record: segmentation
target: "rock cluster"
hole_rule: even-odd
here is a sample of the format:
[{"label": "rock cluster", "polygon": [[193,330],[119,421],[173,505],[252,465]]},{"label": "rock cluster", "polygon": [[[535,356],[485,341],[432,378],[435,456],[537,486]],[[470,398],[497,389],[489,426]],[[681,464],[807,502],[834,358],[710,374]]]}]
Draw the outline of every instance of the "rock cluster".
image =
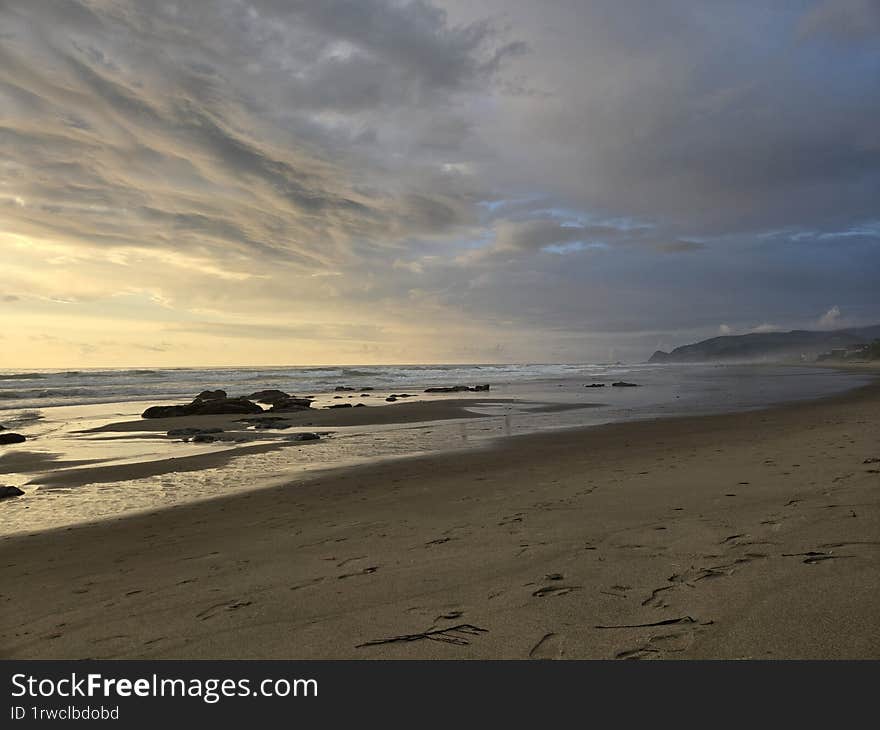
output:
[{"label": "rock cluster", "polygon": [[416,397],[412,394],[401,393],[403,394],[392,394],[388,396],[385,400],[388,402],[394,402],[398,399],[403,399],[412,397]]},{"label": "rock cluster", "polygon": [[467,386],[462,385],[439,387],[433,387],[425,389],[424,393],[440,393],[463,392],[471,392],[490,391],[490,384],[483,384],[485,385]]},{"label": "rock cluster", "polygon": [[152,406],[142,413],[142,418],[161,418],[202,415],[251,414],[264,414],[264,409],[253,400],[272,405],[270,412],[284,412],[305,410],[311,407],[310,399],[298,398],[279,390],[270,389],[256,392],[247,397],[229,397],[224,390],[204,390],[189,404],[166,406]]},{"label": "rock cluster", "polygon": [[188,404],[167,406],[153,406],[145,410],[142,414],[142,418],[161,418],[200,415],[245,414],[262,413],[263,409],[258,405],[245,398],[228,398],[223,390],[216,391],[205,391]]}]

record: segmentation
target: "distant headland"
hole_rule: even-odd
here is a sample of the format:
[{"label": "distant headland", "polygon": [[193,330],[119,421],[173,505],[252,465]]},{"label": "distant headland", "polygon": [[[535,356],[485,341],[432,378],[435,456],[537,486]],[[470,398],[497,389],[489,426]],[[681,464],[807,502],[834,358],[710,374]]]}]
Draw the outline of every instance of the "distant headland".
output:
[{"label": "distant headland", "polygon": [[670,352],[657,351],[649,358],[649,363],[677,363],[751,361],[777,362],[784,361],[812,362],[822,360],[876,359],[879,354],[880,324],[866,327],[824,331],[793,330],[788,332],[768,332],[718,336],[695,343],[678,347]]}]

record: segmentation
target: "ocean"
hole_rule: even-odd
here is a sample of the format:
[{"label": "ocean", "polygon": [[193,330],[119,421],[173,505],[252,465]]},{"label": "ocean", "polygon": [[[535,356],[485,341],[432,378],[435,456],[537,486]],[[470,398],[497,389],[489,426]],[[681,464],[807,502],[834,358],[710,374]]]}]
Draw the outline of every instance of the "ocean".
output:
[{"label": "ocean", "polygon": [[[516,364],[508,365],[450,365],[127,369],[0,371],[0,425],[26,435],[27,443],[0,447],[0,484],[19,486],[26,496],[0,501],[0,535],[51,528],[174,505],[250,489],[297,481],[321,470],[447,450],[481,448],[500,437],[638,419],[727,412],[759,408],[776,403],[833,395],[870,381],[869,374],[818,368],[757,365]],[[461,398],[460,394],[424,396],[425,387],[490,384],[490,392],[466,393],[478,418],[415,423],[333,427],[329,436],[308,444],[285,444],[283,448],[262,454],[246,453],[247,445],[230,442],[193,444],[154,433],[88,433],[89,429],[120,421],[137,421],[147,405],[188,402],[201,390],[223,388],[231,397],[273,387],[300,396],[316,396],[316,409],[332,404],[336,387],[373,388],[369,406],[398,407],[383,402],[388,393],[410,392],[420,398]],[[62,487],[39,483],[42,478],[58,470],[120,465],[190,456],[226,450],[232,458],[222,466],[192,471],[173,471],[145,478]],[[280,442],[309,427],[259,435]],[[609,387],[618,379],[639,384],[634,388]],[[592,383],[604,383],[607,387],[589,388]]]},{"label": "ocean", "polygon": [[355,387],[363,385],[389,390],[432,385],[454,385],[478,383],[495,384],[551,378],[602,376],[611,372],[628,372],[627,367],[600,365],[543,364],[469,365],[428,365],[204,368],[42,370],[17,371],[0,369],[0,410],[18,408],[35,408],[130,401],[189,399],[202,390],[222,387],[232,395],[246,395],[257,390],[276,388],[301,396],[331,391],[340,384]]}]

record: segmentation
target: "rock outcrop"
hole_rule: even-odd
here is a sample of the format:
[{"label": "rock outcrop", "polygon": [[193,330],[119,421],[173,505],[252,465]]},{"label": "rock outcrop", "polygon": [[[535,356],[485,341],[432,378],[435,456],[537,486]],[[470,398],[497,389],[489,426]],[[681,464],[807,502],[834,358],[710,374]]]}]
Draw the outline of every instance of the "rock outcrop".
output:
[{"label": "rock outcrop", "polygon": [[266,389],[250,394],[247,398],[259,403],[263,403],[271,405],[288,399],[292,397],[291,395],[283,391],[275,389]]},{"label": "rock outcrop", "polygon": [[0,486],[0,499],[10,498],[25,495],[24,491],[16,487],[12,486]]},{"label": "rock outcrop", "polygon": [[442,393],[465,392],[473,392],[490,391],[490,384],[483,384],[485,385],[467,386],[462,385],[438,387],[433,387],[425,389],[424,393]]},{"label": "rock outcrop", "polygon": [[285,399],[277,400],[273,405],[269,412],[291,412],[307,410],[311,408],[311,400],[307,398],[298,398],[294,396],[290,396]]},{"label": "rock outcrop", "polygon": [[161,418],[202,415],[247,414],[262,413],[263,409],[258,405],[245,398],[227,398],[224,390],[216,391],[205,391],[198,396],[189,404],[166,406],[153,406],[145,410],[142,414],[142,418]]}]

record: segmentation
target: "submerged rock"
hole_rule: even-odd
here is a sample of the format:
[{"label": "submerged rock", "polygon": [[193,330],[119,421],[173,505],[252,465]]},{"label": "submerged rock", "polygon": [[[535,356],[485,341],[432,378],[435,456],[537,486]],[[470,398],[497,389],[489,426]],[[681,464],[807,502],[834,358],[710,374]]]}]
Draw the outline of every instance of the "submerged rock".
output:
[{"label": "submerged rock", "polygon": [[590,384],[584,385],[585,388],[602,388],[606,386],[606,384],[604,383],[592,383]]},{"label": "submerged rock", "polygon": [[0,486],[0,499],[10,498],[25,495],[24,491],[16,487],[12,486]]},{"label": "submerged rock", "polygon": [[641,387],[637,384],[631,383],[623,381],[620,381],[612,383],[612,387]]},{"label": "submerged rock", "polygon": [[200,433],[193,436],[190,440],[194,443],[211,443],[217,440],[215,436],[211,434],[205,433]]},{"label": "submerged rock", "polygon": [[192,428],[181,428],[179,429],[173,429],[168,431],[166,435],[169,437],[188,437],[203,434],[217,434],[225,432],[220,428],[210,428],[206,429]]},{"label": "submerged rock", "polygon": [[355,388],[347,386],[343,386],[339,385],[341,386],[336,386],[334,390],[338,392],[347,391],[353,391],[356,389]]},{"label": "submerged rock", "polygon": [[9,433],[4,433],[0,434],[0,445],[6,445],[13,444],[22,443],[26,441],[26,437],[20,434],[11,432]]}]

